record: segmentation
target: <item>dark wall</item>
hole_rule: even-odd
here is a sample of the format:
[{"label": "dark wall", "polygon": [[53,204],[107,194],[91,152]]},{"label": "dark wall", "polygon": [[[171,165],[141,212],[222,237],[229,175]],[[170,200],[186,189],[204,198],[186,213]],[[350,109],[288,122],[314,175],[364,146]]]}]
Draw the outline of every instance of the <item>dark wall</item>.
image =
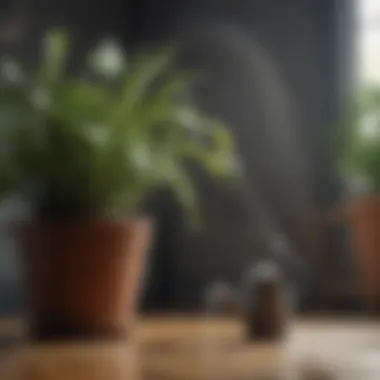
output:
[{"label": "dark wall", "polygon": [[21,50],[26,57],[35,57],[37,37],[47,25],[66,24],[76,33],[76,51],[80,53],[89,48],[104,33],[120,36],[130,46],[180,39],[183,43],[183,54],[180,65],[205,70],[207,78],[196,89],[201,107],[229,121],[235,133],[247,171],[247,184],[242,191],[229,191],[215,183],[202,173],[196,172],[196,178],[205,212],[206,229],[199,235],[184,230],[181,215],[169,197],[160,197],[154,206],[155,213],[162,218],[157,246],[153,253],[148,290],[148,306],[199,307],[204,288],[215,279],[225,279],[236,282],[247,264],[260,254],[261,246],[256,240],[262,214],[260,207],[264,204],[278,229],[288,235],[297,253],[304,256],[308,262],[314,248],[308,234],[313,227],[310,223],[315,209],[333,202],[339,195],[339,188],[334,175],[326,137],[339,105],[340,89],[337,48],[338,24],[342,2],[330,0],[204,0],[160,1],[150,0],[130,1],[112,0],[96,3],[82,0],[53,1],[35,0],[28,9],[29,32]]},{"label": "dark wall", "polygon": [[[228,219],[214,210],[227,199],[216,195],[217,189],[203,189],[206,210],[212,203],[215,209],[207,211],[209,228],[203,237],[177,238],[174,244],[176,263],[172,282],[164,281],[163,299],[171,295],[175,305],[198,302],[207,283],[217,278],[235,280],[246,264],[260,253],[255,242],[250,241],[247,235],[254,234],[260,221],[256,208],[252,209],[246,205],[258,198],[264,201],[280,230],[286,232],[297,251],[306,257],[306,264],[313,266],[317,283],[302,282],[302,288],[316,289],[322,274],[315,261],[316,249],[312,236],[318,225],[312,225],[316,212],[329,207],[340,199],[341,191],[330,150],[330,138],[334,133],[334,127],[345,92],[350,68],[348,29],[351,25],[347,25],[351,2],[324,0],[297,0],[209,1],[177,2],[173,1],[159,2],[142,1],[132,12],[133,16],[126,38],[129,44],[156,43],[169,39],[183,38],[189,66],[208,70],[209,83],[198,91],[203,106],[228,120],[234,129],[247,166],[248,188],[245,196],[238,195],[242,204],[233,206],[235,211],[243,206],[247,214]],[[342,259],[346,262],[345,237],[340,229],[329,234],[330,251],[325,254],[339,258],[338,268],[342,273]],[[160,263],[171,253],[164,249]],[[263,87],[272,89],[267,98]],[[265,105],[261,102],[264,97],[269,110],[263,111]],[[240,75],[244,76],[246,84],[240,84]],[[271,68],[269,72],[261,69],[263,65]],[[242,53],[244,43],[249,53]],[[280,115],[278,119],[269,113]]]},{"label": "dark wall", "polygon": [[300,132],[306,143],[313,166],[313,175],[315,179],[315,199],[317,203],[327,203],[336,191],[331,172],[331,162],[327,151],[326,130],[331,127],[331,121],[336,115],[341,98],[342,79],[347,82],[342,65],[348,65],[340,59],[344,53],[345,42],[342,28],[349,11],[350,1],[322,0],[258,0],[250,1],[240,0],[232,1],[198,0],[178,2],[174,0],[158,1],[145,0],[130,4],[131,21],[128,26],[127,41],[133,43],[165,41],[176,38],[189,28],[198,28],[205,24],[219,22],[235,26],[261,44],[272,57],[285,80],[291,96],[297,105]]}]

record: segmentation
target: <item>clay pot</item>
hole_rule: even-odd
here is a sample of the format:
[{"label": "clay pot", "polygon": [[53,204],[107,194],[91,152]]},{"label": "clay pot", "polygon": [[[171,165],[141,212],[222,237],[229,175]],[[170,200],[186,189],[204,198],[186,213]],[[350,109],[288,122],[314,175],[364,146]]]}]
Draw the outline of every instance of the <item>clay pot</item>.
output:
[{"label": "clay pot", "polygon": [[350,201],[348,209],[348,216],[349,224],[357,258],[357,263],[359,270],[360,287],[359,291],[363,295],[368,308],[372,310],[379,309],[380,305],[380,196],[369,197],[354,199]]},{"label": "clay pot", "polygon": [[29,307],[29,336],[33,341],[87,338],[126,338],[132,327],[136,312],[136,305],[145,254],[149,245],[151,225],[148,220],[142,220],[119,221],[35,222],[26,222],[17,225],[16,232],[20,245],[22,269],[23,270]]}]

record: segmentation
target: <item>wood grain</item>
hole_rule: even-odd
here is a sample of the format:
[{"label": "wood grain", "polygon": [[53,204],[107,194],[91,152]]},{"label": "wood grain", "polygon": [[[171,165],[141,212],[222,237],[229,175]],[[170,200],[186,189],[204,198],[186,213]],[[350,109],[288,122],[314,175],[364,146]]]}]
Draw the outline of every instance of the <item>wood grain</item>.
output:
[{"label": "wood grain", "polygon": [[[377,322],[320,320],[298,322],[291,327],[288,338],[281,343],[263,344],[245,342],[243,326],[236,320],[227,320],[180,318],[154,318],[141,321],[131,341],[126,344],[116,343],[48,345],[35,346],[24,344],[8,352],[4,351],[0,362],[0,380],[122,380],[198,380],[305,379],[327,379],[362,380],[376,378],[367,376],[380,373],[380,360],[370,362],[368,358],[380,351],[380,329]],[[0,326],[4,332],[19,331],[21,324],[14,321],[4,322]]]}]

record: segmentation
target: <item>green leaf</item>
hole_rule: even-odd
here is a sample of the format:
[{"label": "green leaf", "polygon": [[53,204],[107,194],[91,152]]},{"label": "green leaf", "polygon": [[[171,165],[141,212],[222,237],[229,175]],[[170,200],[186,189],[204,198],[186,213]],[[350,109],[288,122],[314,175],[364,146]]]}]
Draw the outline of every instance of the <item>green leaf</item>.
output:
[{"label": "green leaf", "polygon": [[375,191],[380,191],[380,89],[375,86],[369,86],[361,89],[358,93],[357,99],[350,104],[342,122],[340,138],[336,139],[333,148],[337,153],[337,157],[338,167],[349,180],[360,178],[370,185],[371,189]]},{"label": "green leaf", "polygon": [[162,186],[171,188],[193,222],[199,217],[196,192],[185,164],[190,159],[218,178],[232,178],[235,147],[229,132],[224,125],[204,115],[190,101],[189,93],[191,85],[187,75],[172,69],[172,55],[165,53],[128,56],[128,68],[125,61],[118,75],[95,76],[86,62],[87,71],[79,71],[81,75],[70,74],[67,65],[69,42],[68,34],[63,30],[53,30],[47,32],[40,59],[38,72],[26,71],[24,82],[11,81],[5,86],[0,86],[0,121],[3,127],[0,142],[4,148],[0,152],[0,194],[10,191],[20,192],[34,203],[36,210],[43,216],[108,217],[136,213],[149,193]]},{"label": "green leaf", "polygon": [[177,163],[173,162],[166,167],[165,173],[167,182],[179,201],[183,208],[186,214],[190,219],[190,224],[195,227],[201,223],[200,212],[198,208],[197,195],[191,179],[189,175],[183,167]]},{"label": "green leaf", "polygon": [[48,31],[42,41],[42,51],[40,61],[40,82],[48,87],[59,82],[63,77],[66,67],[68,57],[69,41],[68,35],[66,31],[62,29],[54,29]]}]

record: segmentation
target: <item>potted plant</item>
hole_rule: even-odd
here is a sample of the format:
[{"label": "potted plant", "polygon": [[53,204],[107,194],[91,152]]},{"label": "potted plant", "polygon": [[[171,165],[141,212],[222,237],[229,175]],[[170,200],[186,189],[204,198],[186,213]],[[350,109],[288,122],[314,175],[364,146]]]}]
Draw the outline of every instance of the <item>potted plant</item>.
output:
[{"label": "potted plant", "polygon": [[32,217],[17,224],[15,230],[20,249],[30,313],[29,317],[30,337],[36,340],[96,337],[118,338],[127,336],[133,322],[139,281],[151,233],[152,222],[142,214],[142,205],[151,192],[162,186],[171,188],[187,211],[194,211],[196,198],[187,167],[188,160],[196,162],[213,175],[228,179],[233,171],[233,145],[229,134],[223,125],[202,116],[182,93],[187,84],[184,75],[170,69],[171,55],[166,53],[128,56],[128,63],[120,48],[111,42],[103,43],[99,49],[89,54],[83,71],[67,69],[69,38],[65,31],[53,30],[46,34],[37,69],[28,70],[9,60],[3,62],[0,94],[1,144],[0,171],[3,196],[11,192],[21,194],[32,208]]},{"label": "potted plant", "polygon": [[343,153],[340,157],[344,175],[347,183],[349,192],[348,201],[348,221],[357,257],[360,279],[360,291],[365,298],[368,307],[372,309],[380,307],[380,168],[380,87],[374,86],[369,86],[360,91],[356,102],[350,108],[345,126],[349,128],[345,130],[346,140],[341,141],[343,148]]}]

